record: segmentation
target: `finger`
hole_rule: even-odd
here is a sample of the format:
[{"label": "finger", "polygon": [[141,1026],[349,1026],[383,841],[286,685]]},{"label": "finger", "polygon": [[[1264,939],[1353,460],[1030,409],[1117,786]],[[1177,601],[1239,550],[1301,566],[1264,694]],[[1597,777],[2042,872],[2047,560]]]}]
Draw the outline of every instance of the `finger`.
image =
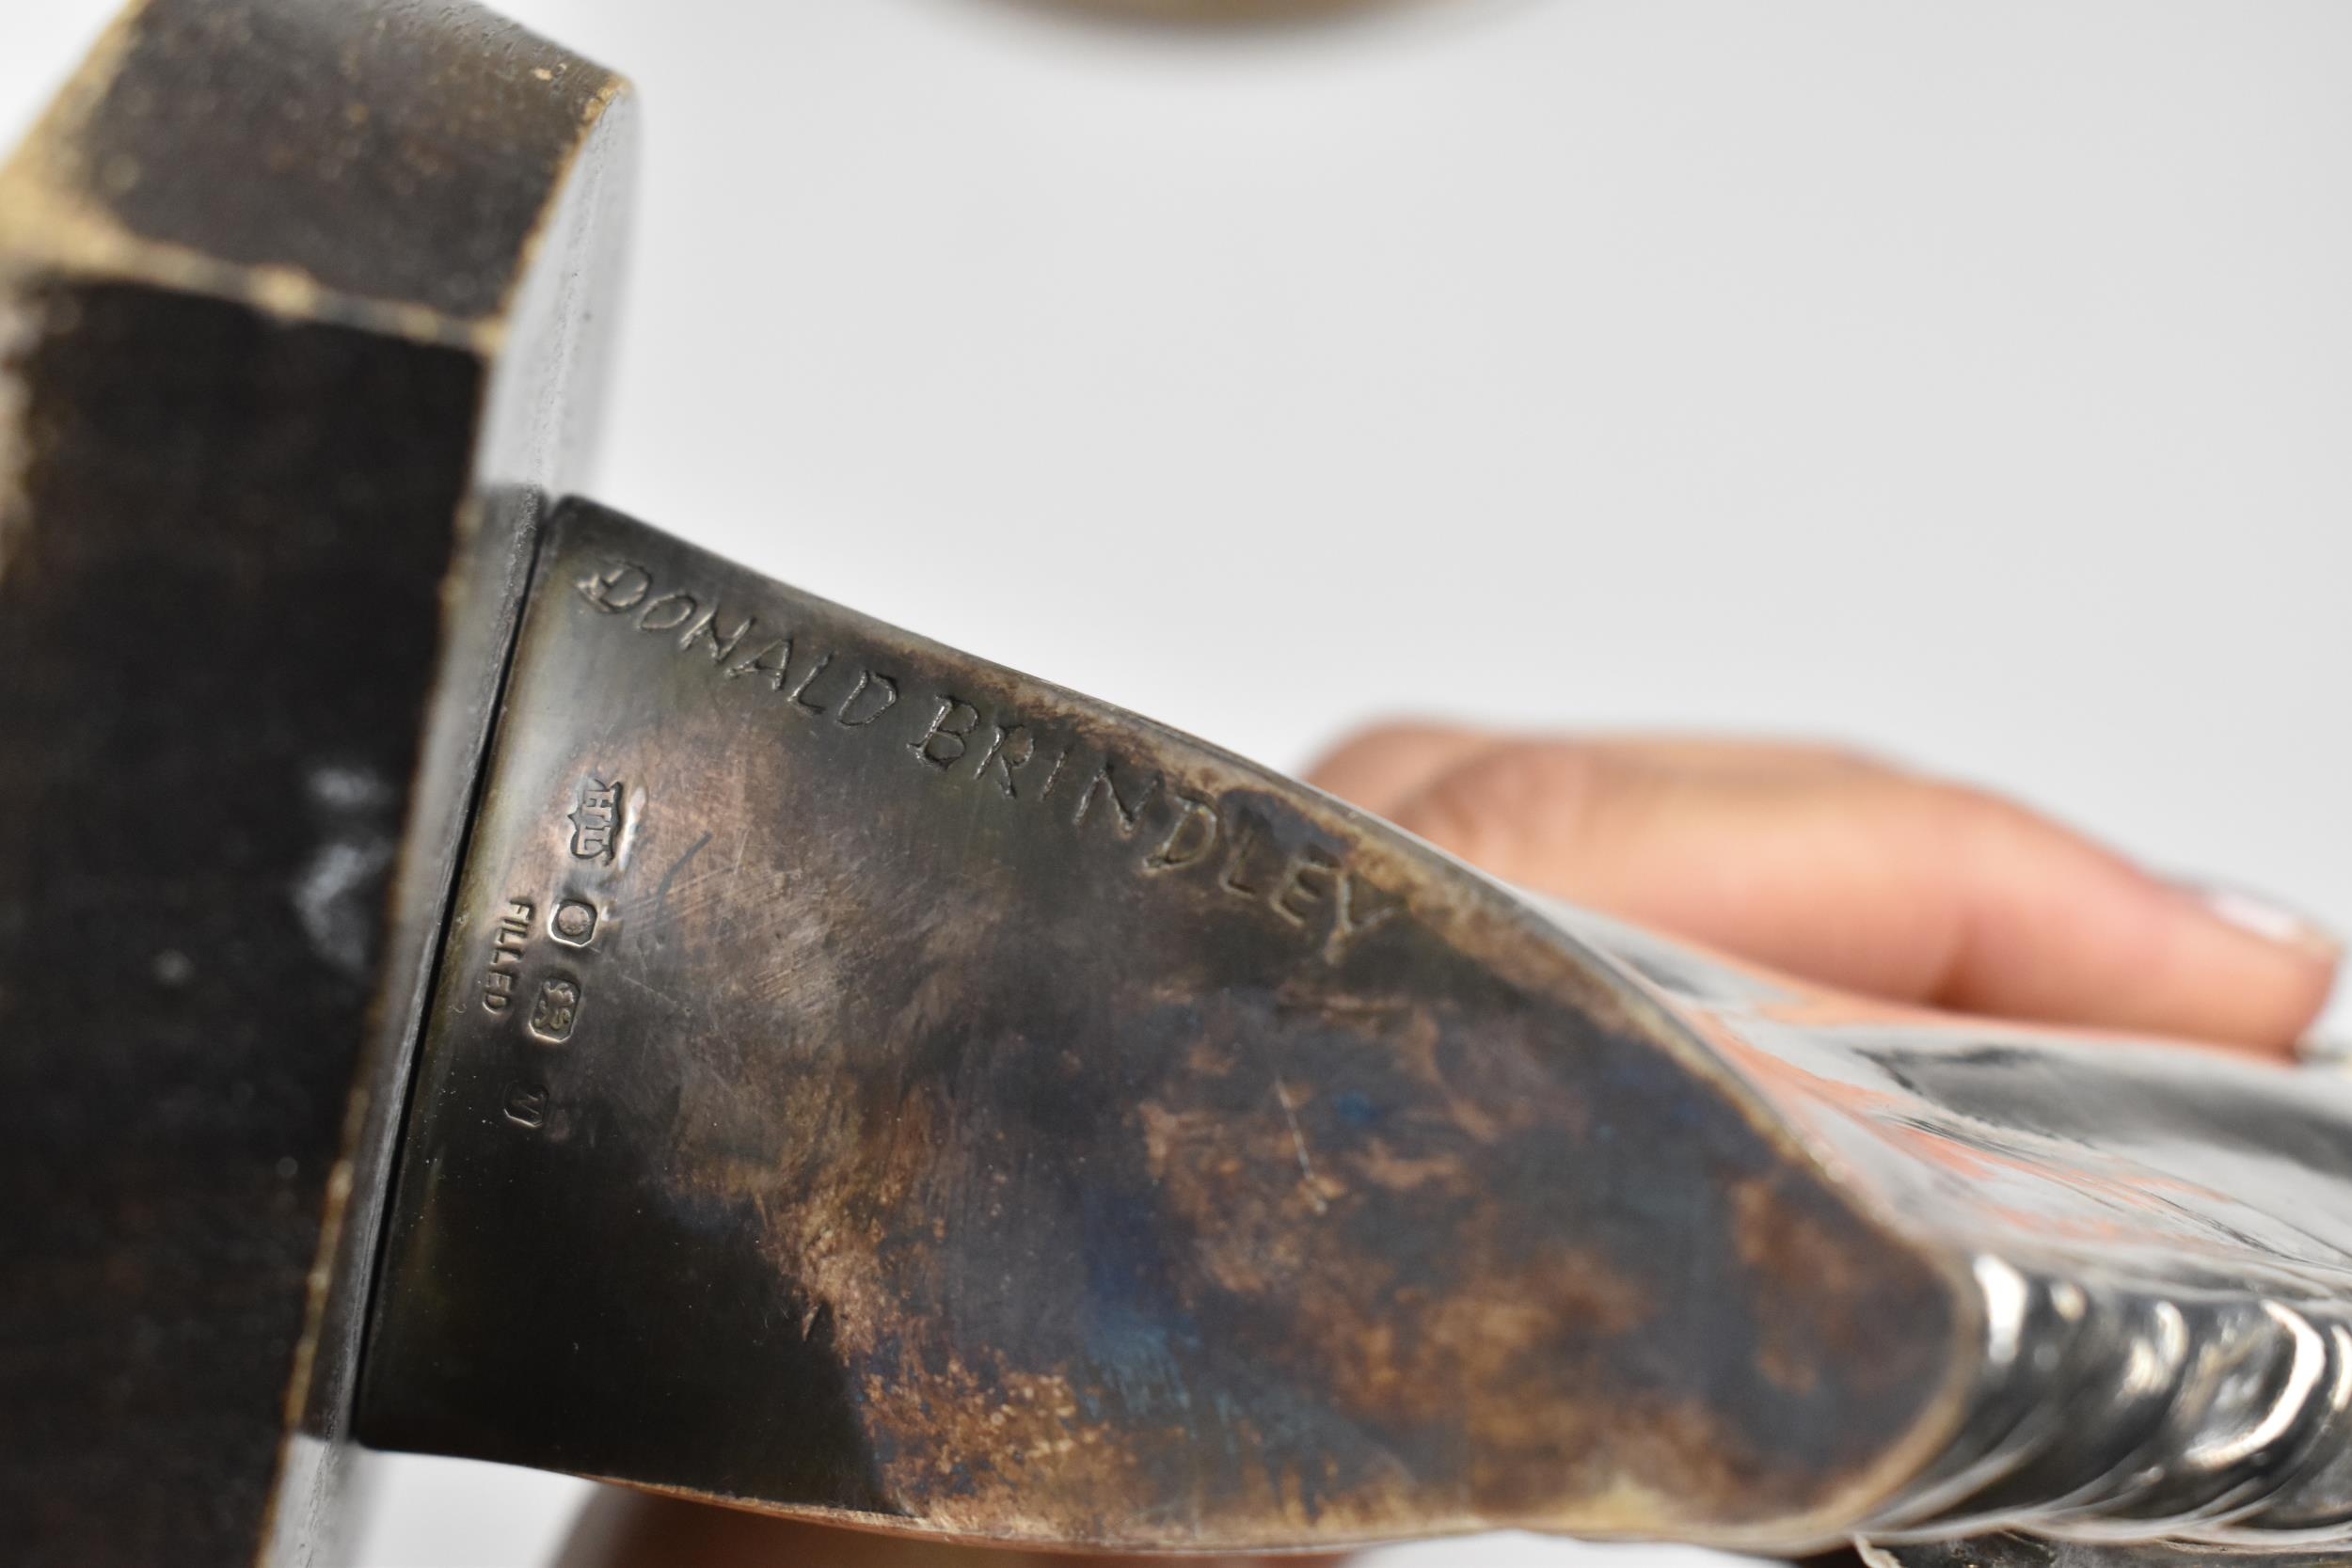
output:
[{"label": "finger", "polygon": [[1305,781],[1375,814],[1384,816],[1433,778],[1479,752],[1511,743],[1493,734],[1432,723],[1397,723],[1359,731],[1329,750],[1302,775]]},{"label": "finger", "polygon": [[2294,921],[2233,919],[2231,910],[2153,877],[2050,820],[1984,794],[1915,779],[1840,753],[1768,755],[1750,760],[1677,742],[1524,742],[1467,752],[1423,774],[1386,813],[1401,826],[1508,879],[1821,982],[1882,997],[2021,1019],[2173,1034],[2273,1051],[2285,1049],[2315,1018],[2332,984],[2337,952],[2328,938]]},{"label": "finger", "polygon": [[[1360,729],[1328,751],[1302,775],[1307,781],[1375,814],[1386,815],[1438,776],[1485,754],[1538,742],[1457,726],[1406,721]],[[1845,748],[1772,740],[1708,737],[1599,736],[1588,742],[1689,771],[1744,776],[1826,774],[1880,767],[1866,755]]]},{"label": "finger", "polygon": [[[557,1568],[1161,1568],[1169,1560],[1036,1552],[948,1544],[924,1539],[838,1528],[737,1511],[610,1486],[598,1492],[575,1524]],[[1210,1556],[1184,1560],[1196,1568],[1272,1568],[1278,1559]],[[1339,1558],[1288,1556],[1278,1560],[1287,1568],[1331,1568]]]}]

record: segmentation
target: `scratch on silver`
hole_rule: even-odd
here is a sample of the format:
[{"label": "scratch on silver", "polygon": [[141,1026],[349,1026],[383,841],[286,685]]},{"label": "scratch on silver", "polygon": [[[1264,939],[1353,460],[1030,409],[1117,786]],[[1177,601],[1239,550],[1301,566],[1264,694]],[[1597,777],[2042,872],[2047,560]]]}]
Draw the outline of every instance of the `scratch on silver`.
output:
[{"label": "scratch on silver", "polygon": [[1301,1190],[1317,1214],[1327,1213],[1328,1204],[1318,1190],[1315,1173],[1294,1102],[1282,1079],[1278,1075],[1274,1081],[1275,1093],[1292,1140],[1300,1175]]}]

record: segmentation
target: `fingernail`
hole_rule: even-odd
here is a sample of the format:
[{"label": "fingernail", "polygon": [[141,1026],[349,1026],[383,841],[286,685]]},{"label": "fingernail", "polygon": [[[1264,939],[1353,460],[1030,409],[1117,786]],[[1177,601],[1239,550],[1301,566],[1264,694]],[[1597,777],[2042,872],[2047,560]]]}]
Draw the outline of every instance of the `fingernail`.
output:
[{"label": "fingernail", "polygon": [[2343,943],[2332,932],[2312,919],[2271,896],[2238,887],[2201,881],[2181,881],[2178,885],[2216,918],[2240,931],[2274,944],[2291,947],[2332,961],[2342,955]]},{"label": "fingernail", "polygon": [[2306,1036],[2295,1043],[2294,1053],[2298,1061],[2307,1066],[2340,1070],[2352,1069],[2352,1042],[2337,1036]]}]

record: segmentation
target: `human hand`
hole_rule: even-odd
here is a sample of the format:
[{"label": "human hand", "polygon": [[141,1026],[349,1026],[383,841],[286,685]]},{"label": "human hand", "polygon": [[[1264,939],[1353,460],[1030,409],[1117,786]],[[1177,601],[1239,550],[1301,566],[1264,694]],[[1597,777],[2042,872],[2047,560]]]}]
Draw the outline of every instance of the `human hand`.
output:
[{"label": "human hand", "polygon": [[1677,737],[1513,738],[1463,728],[1395,724],[1367,731],[1336,749],[1310,774],[1312,782],[1511,882],[1820,984],[1883,1000],[2003,1018],[2160,1034],[2283,1054],[2316,1019],[2332,987],[2340,949],[2325,932],[2265,900],[2166,881],[2045,816],[1999,797],[1823,746]]},{"label": "human hand", "polygon": [[[2245,896],[2197,891],[2156,878],[2051,819],[1983,792],[1906,772],[1845,751],[1804,745],[1663,737],[1515,738],[1462,728],[1396,724],[1366,731],[1329,752],[1309,780],[1509,881],[1824,985],[1886,1001],[2034,1021],[2176,1036],[2283,1054],[2316,1018],[2334,980],[2337,945],[2309,924]],[[599,1498],[576,1528],[564,1568],[1099,1568],[1147,1560],[991,1551],[852,1532],[616,1491]],[[1188,1560],[1235,1566],[1258,1559]]]}]

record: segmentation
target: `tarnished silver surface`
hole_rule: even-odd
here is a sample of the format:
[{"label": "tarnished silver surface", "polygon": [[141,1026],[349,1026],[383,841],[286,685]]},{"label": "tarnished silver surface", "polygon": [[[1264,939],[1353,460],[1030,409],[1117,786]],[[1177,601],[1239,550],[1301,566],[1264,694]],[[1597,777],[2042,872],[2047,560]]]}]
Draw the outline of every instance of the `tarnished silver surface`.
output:
[{"label": "tarnished silver surface", "polygon": [[992,1541],[1168,1550],[1307,1546],[1502,1526],[1799,1552],[1856,1536],[1925,1565],[1935,1543],[2010,1529],[2074,1564],[2097,1542],[2284,1549],[2352,1532],[2352,1081],[2187,1047],[1962,1021],[1815,992],[1509,890],[1327,798],[1141,720],[807,598],[596,507],[569,502],[544,546],[428,1029],[371,1344],[361,1429],[372,1440],[577,1470],[775,1511]]}]

